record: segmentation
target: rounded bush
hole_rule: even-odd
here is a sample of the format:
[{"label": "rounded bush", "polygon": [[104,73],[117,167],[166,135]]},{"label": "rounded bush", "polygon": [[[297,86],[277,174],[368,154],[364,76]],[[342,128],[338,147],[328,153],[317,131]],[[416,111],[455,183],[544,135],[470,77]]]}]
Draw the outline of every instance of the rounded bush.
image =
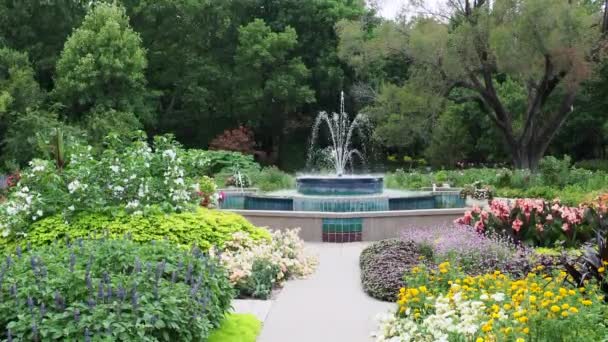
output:
[{"label": "rounded bush", "polygon": [[167,242],[158,242],[142,244],[127,240],[102,240],[78,241],[68,246],[54,244],[22,253],[18,247],[15,255],[5,257],[0,269],[0,336],[9,340],[30,341],[66,340],[153,341],[204,341],[209,335],[211,330],[219,325],[229,307],[234,294],[225,271],[216,260],[194,248],[190,253]]},{"label": "rounded bush", "polygon": [[212,246],[223,246],[224,242],[230,239],[233,233],[240,232],[248,233],[254,240],[265,239],[270,239],[270,234],[266,229],[257,227],[252,224],[243,217],[234,213],[211,210],[201,208],[194,212],[188,212],[169,214],[132,215],[120,210],[114,216],[100,213],[81,213],[67,219],[60,215],[56,215],[43,219],[32,224],[30,230],[25,238],[21,237],[16,240],[0,240],[0,246],[12,248],[16,245],[24,246],[28,243],[34,246],[48,245],[58,240],[86,238],[94,234],[101,234],[110,238],[122,238],[127,235],[134,241],[143,242],[167,240],[182,246],[190,246],[195,245],[204,250],[208,249]]},{"label": "rounded bush", "polygon": [[400,289],[406,285],[403,279],[405,272],[419,263],[420,252],[415,243],[398,240],[383,240],[372,244],[362,251],[360,258],[361,278],[364,291],[371,296],[377,299],[385,301],[396,301]]}]

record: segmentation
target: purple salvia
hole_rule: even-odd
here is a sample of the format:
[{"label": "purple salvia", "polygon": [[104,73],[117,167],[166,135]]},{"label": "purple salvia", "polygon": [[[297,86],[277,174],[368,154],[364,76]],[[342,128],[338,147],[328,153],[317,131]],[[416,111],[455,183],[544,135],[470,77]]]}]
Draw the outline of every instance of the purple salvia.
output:
[{"label": "purple salvia", "polygon": [[44,301],[42,304],[41,302],[40,309],[40,314],[41,318],[45,316],[46,314],[46,307]]},{"label": "purple salvia", "polygon": [[157,300],[159,299],[158,286],[159,285],[155,284],[153,286],[153,295],[156,301]]},{"label": "purple salvia", "polygon": [[110,284],[110,278],[108,272],[104,272],[103,275],[103,280],[105,284]]},{"label": "purple salvia", "polygon": [[191,282],[193,268],[192,264],[189,263],[187,267],[187,271],[185,279],[186,284]]},{"label": "purple salvia", "polygon": [[17,246],[16,251],[16,253],[19,259],[21,258],[22,254],[22,250],[20,246]]},{"label": "purple salvia", "polygon": [[80,311],[79,309],[75,309],[74,314],[74,320],[77,324],[80,320]]},{"label": "purple salvia", "polygon": [[105,298],[107,302],[111,302],[113,290],[112,292],[112,286],[110,285],[109,284],[106,288],[106,294]]},{"label": "purple salvia", "polygon": [[36,258],[35,256],[31,256],[30,259],[30,265],[33,271],[36,272],[37,264]]},{"label": "purple salvia", "polygon": [[140,258],[136,258],[135,263],[134,273],[137,274],[141,272],[141,263],[139,259]]},{"label": "purple salvia", "polygon": [[6,336],[7,334],[7,342],[11,342],[13,341],[12,337],[12,333],[9,327],[7,330]]},{"label": "purple salvia", "polygon": [[34,307],[34,302],[32,297],[28,296],[27,299],[27,303],[30,313],[33,313]]},{"label": "purple salvia", "polygon": [[132,292],[131,300],[134,312],[137,308],[138,304],[138,294],[136,289],[134,288]]},{"label": "purple salvia", "polygon": [[38,341],[38,328],[35,322],[31,325],[32,333],[34,341]]},{"label": "purple salvia", "polygon": [[91,334],[88,328],[85,328],[85,334],[84,332],[85,342],[91,342]]},{"label": "purple salvia", "polygon": [[104,289],[103,282],[101,281],[99,281],[98,286],[98,291],[97,296],[99,301],[103,301],[104,295]]},{"label": "purple salvia", "polygon": [[54,299],[57,310],[62,311],[65,309],[65,302],[61,295],[60,295],[58,291],[55,291]]},{"label": "purple salvia", "polygon": [[10,255],[6,257],[6,264],[7,268],[11,266],[12,263],[12,259]]},{"label": "purple salvia", "polygon": [[93,261],[93,256],[91,255],[88,260],[86,265],[86,269],[85,270],[87,274],[90,274],[91,269]]},{"label": "purple salvia", "polygon": [[9,292],[9,294],[15,298],[16,300],[17,298],[17,288],[16,284],[14,284],[10,287]]},{"label": "purple salvia", "polygon": [[175,283],[177,279],[177,273],[175,270],[172,272],[171,279],[171,283],[174,284],[175,284]]},{"label": "purple salvia", "polygon": [[123,286],[121,285],[120,284],[117,290],[117,297],[122,301],[124,301],[126,297],[126,292]]},{"label": "purple salvia", "polygon": [[93,289],[92,281],[91,278],[90,274],[87,273],[85,276],[85,279],[86,285],[89,291],[92,291]]},{"label": "purple salvia", "polygon": [[151,262],[146,262],[146,273],[149,274],[152,272],[152,266]]},{"label": "purple salvia", "polygon": [[76,257],[74,253],[70,253],[70,256],[69,269],[71,273],[75,273],[74,272],[76,261]]},{"label": "purple salvia", "polygon": [[92,298],[94,297],[89,297],[87,301],[87,306],[91,309],[93,309],[95,307],[96,303],[94,299]]},{"label": "purple salvia", "polygon": [[178,270],[181,271],[183,269],[184,265],[184,264],[183,260],[180,260],[177,266]]}]

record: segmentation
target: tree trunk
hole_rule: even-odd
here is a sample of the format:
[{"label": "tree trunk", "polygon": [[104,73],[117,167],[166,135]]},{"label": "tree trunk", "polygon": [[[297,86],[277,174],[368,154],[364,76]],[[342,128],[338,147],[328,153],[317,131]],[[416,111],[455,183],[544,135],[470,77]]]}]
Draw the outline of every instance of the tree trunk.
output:
[{"label": "tree trunk", "polygon": [[546,141],[542,143],[533,141],[526,145],[521,144],[519,145],[511,146],[511,150],[513,162],[514,166],[519,169],[525,169],[536,170],[548,147],[550,141]]}]

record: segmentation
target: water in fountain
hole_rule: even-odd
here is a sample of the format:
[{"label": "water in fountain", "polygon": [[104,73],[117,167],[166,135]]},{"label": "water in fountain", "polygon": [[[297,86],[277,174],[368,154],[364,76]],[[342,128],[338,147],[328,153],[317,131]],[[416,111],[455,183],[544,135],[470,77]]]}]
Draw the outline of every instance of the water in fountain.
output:
[{"label": "water in fountain", "polygon": [[363,153],[358,149],[353,147],[353,138],[356,132],[362,139],[364,138],[363,129],[369,128],[369,119],[363,114],[358,114],[351,122],[345,110],[344,101],[344,92],[341,92],[339,113],[328,114],[327,112],[320,112],[317,117],[312,128],[312,135],[308,158],[309,164],[315,151],[315,146],[317,142],[321,126],[324,122],[329,129],[330,147],[325,150],[327,156],[331,161],[336,175],[342,176],[349,165],[352,171],[353,159],[357,156],[361,161],[365,161]]}]

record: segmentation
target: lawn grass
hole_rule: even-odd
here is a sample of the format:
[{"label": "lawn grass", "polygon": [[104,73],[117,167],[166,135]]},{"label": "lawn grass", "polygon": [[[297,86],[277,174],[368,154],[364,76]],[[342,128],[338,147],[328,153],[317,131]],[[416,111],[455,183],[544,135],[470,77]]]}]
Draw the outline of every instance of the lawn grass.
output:
[{"label": "lawn grass", "polygon": [[253,314],[229,314],[222,323],[220,327],[212,333],[208,341],[209,342],[255,342],[261,330],[261,323]]}]

